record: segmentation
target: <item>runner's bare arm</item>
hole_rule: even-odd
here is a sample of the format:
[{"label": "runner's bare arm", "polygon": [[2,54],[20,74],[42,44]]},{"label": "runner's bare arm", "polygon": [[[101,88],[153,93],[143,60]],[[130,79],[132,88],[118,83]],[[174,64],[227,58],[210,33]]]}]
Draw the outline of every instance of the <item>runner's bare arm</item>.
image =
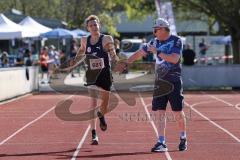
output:
[{"label": "runner's bare arm", "polygon": [[127,59],[127,63],[131,63],[130,64],[137,60],[138,59],[146,55],[147,53],[142,49],[137,50],[133,55],[132,55]]},{"label": "runner's bare arm", "polygon": [[137,51],[127,59],[120,60],[117,64],[114,69],[115,72],[119,72],[121,73],[128,68],[128,65],[133,63],[133,62],[146,55],[146,53],[147,52],[143,51],[143,49],[140,49]]},{"label": "runner's bare arm", "polygon": [[85,55],[86,42],[86,40],[87,42],[86,37],[82,37],[81,39],[81,43],[80,47],[77,52],[76,56],[72,59],[70,60],[70,64],[73,65],[74,65],[80,61]]},{"label": "runner's bare arm", "polygon": [[85,55],[86,45],[87,37],[82,37],[81,39],[81,43],[80,48],[79,48],[77,53],[73,61],[76,62],[82,59]]},{"label": "runner's bare arm", "polygon": [[118,62],[119,60],[119,58],[116,54],[114,42],[112,36],[106,35],[105,37],[104,35],[103,42],[103,47],[104,51],[106,51],[110,56],[113,63]]}]

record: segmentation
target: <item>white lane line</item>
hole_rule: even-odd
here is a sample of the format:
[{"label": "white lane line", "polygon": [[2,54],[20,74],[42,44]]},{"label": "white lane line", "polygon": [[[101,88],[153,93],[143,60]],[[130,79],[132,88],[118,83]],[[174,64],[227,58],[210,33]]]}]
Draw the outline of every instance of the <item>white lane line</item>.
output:
[{"label": "white lane line", "polygon": [[[42,118],[54,109],[55,109],[56,105],[53,106],[53,107],[48,110],[38,117],[32,121],[28,123],[21,128],[16,131],[8,137],[0,142],[0,146],[2,145],[12,138],[25,129],[34,123]],[[65,100],[72,98],[74,95],[69,95],[71,96],[68,96]]]},{"label": "white lane line", "polygon": [[16,101],[18,100],[32,95],[31,93],[29,94],[24,94],[26,95],[19,96],[15,98],[7,100],[0,102],[0,105],[6,104],[11,102]]},{"label": "white lane line", "polygon": [[235,108],[239,110],[240,110],[240,103],[239,103],[235,105]]},{"label": "white lane line", "polygon": [[[152,126],[156,134],[157,139],[158,137],[158,133],[157,128],[152,119],[151,118],[150,114],[147,108],[147,106],[144,101],[140,93],[138,93],[139,96],[142,104],[144,107],[145,111]],[[171,156],[170,156],[169,152],[164,152],[167,159],[168,160],[172,160]]]},{"label": "white lane line", "polygon": [[90,124],[89,124],[84,134],[77,147],[76,150],[73,155],[71,159],[71,160],[75,160],[77,157],[78,153],[79,153],[82,146],[90,130],[91,126]]},{"label": "white lane line", "polygon": [[240,92],[236,91],[232,90],[234,91],[230,91],[235,94],[240,94],[238,93]]},{"label": "white lane line", "polygon": [[234,135],[226,129],[221,126],[215,122],[209,119],[208,117],[204,115],[196,109],[194,107],[201,104],[208,103],[209,103],[208,101],[196,103],[192,105],[189,104],[185,101],[184,103],[189,107],[195,112],[203,118],[205,119],[216,127],[228,134],[230,136],[238,142],[240,143],[240,139]]},{"label": "white lane line", "polygon": [[208,95],[206,92],[201,92],[201,93],[206,95],[216,100],[228,105],[229,106],[234,107],[238,110],[240,110],[240,109],[239,106],[238,108],[239,104],[234,105],[222,99],[212,95]]}]

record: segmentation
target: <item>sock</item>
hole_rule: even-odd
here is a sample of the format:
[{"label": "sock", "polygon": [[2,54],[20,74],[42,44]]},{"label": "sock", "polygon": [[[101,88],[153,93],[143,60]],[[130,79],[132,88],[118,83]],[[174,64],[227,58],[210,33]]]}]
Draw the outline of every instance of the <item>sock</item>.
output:
[{"label": "sock", "polygon": [[186,132],[180,132],[180,138],[182,139],[186,139]]},{"label": "sock", "polygon": [[101,111],[99,111],[98,110],[97,115],[99,118],[105,117],[104,116]]},{"label": "sock", "polygon": [[92,129],[92,138],[95,138],[96,134],[96,130],[94,129]]},{"label": "sock", "polygon": [[163,136],[159,136],[158,142],[165,144],[165,137]]}]

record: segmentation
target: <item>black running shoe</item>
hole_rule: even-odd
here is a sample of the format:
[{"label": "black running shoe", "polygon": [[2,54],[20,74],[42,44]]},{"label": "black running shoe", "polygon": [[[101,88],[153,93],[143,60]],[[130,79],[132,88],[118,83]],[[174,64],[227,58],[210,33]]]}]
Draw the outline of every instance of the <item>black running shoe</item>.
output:
[{"label": "black running shoe", "polygon": [[107,126],[104,116],[101,112],[100,113],[98,110],[97,115],[99,118],[100,123],[100,127],[102,131],[106,131],[107,130]]},{"label": "black running shoe", "polygon": [[187,150],[187,142],[186,138],[182,139],[180,137],[179,151],[183,151]]},{"label": "black running shoe", "polygon": [[157,142],[151,150],[151,152],[164,152],[168,151],[168,149],[166,145],[167,144],[165,144],[158,142]]},{"label": "black running shoe", "polygon": [[92,130],[92,140],[91,145],[98,145],[98,137],[96,133],[96,130]]}]

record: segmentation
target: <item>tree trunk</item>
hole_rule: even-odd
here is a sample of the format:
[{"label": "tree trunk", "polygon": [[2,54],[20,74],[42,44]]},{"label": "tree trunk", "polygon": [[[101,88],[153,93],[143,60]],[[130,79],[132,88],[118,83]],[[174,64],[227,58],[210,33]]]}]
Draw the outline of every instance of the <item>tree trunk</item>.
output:
[{"label": "tree trunk", "polygon": [[230,52],[230,44],[226,44],[225,47],[225,53],[226,59],[225,60],[225,64],[229,64],[230,62],[229,58]]},{"label": "tree trunk", "polygon": [[22,11],[23,15],[26,15],[26,6],[24,2],[21,2]]},{"label": "tree trunk", "polygon": [[233,64],[240,64],[240,36],[239,38],[235,32],[235,34],[233,33],[231,34],[232,38],[232,42],[233,54]]},{"label": "tree trunk", "polygon": [[13,4],[14,4],[12,8],[18,9],[17,8],[17,2],[18,1],[14,0]]}]

